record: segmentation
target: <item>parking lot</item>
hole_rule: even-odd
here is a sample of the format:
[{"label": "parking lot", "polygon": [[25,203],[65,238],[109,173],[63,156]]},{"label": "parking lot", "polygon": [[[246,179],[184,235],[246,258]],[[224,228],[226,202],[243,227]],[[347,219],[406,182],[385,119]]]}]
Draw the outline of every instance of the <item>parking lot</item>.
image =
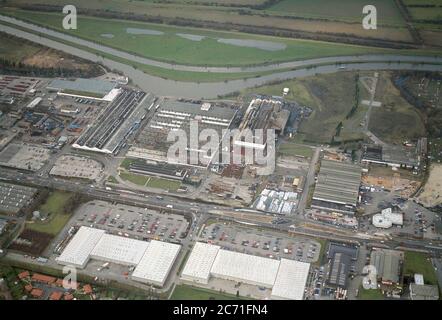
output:
[{"label": "parking lot", "polygon": [[269,232],[253,230],[235,225],[219,223],[214,223],[204,228],[201,234],[202,240],[214,244],[218,245],[229,250],[260,256],[264,256],[275,259],[282,258],[286,258],[310,263],[318,261],[320,250],[320,243],[311,239],[303,238],[295,238],[276,235]]},{"label": "parking lot", "polygon": [[142,240],[154,239],[162,241],[179,242],[186,236],[185,233],[189,222],[182,216],[168,213],[161,213],[153,210],[120,204],[113,204],[102,201],[94,200],[83,205],[77,210],[67,227],[78,225],[82,225],[106,230],[109,233]]}]

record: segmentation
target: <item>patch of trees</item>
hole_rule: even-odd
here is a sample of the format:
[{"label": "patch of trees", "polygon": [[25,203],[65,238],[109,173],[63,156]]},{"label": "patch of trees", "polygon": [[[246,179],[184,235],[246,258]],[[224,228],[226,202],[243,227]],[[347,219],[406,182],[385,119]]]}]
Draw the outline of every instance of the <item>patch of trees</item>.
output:
[{"label": "patch of trees", "polygon": [[420,98],[408,87],[407,82],[410,78],[421,78],[426,77],[435,80],[442,80],[442,75],[439,73],[423,72],[415,71],[413,72],[400,72],[393,78],[393,83],[400,92],[402,97],[409,103],[419,109],[420,113],[423,117],[424,122],[429,135],[429,137],[436,138],[442,137],[442,109],[433,107],[429,102]]},{"label": "patch of trees", "polygon": [[356,74],[355,77],[355,88],[354,101],[354,105],[346,116],[346,119],[348,119],[353,116],[356,111],[357,111],[359,104],[359,74]]},{"label": "patch of trees", "polygon": [[92,199],[87,196],[83,195],[79,193],[74,193],[65,203],[62,210],[63,210],[62,214],[71,214],[78,206],[80,204],[88,201]]},{"label": "patch of trees", "polygon": [[103,74],[103,72],[100,68],[96,67],[92,67],[87,70],[75,69],[57,68],[53,68],[41,67],[33,66],[3,58],[0,57],[0,73],[4,74],[8,74],[21,76],[42,77],[94,77]]},{"label": "patch of trees", "polygon": [[[216,2],[216,1],[212,2],[208,2],[195,0],[195,1],[190,0],[185,2],[186,4],[191,5],[210,6],[217,7],[221,7],[244,8],[248,8],[257,10],[261,10],[266,9],[276,4],[282,0],[267,0],[261,3],[256,4],[246,3],[235,3],[231,2],[231,3]],[[163,4],[173,4],[182,3],[176,1],[170,0],[155,0],[152,2]]]}]

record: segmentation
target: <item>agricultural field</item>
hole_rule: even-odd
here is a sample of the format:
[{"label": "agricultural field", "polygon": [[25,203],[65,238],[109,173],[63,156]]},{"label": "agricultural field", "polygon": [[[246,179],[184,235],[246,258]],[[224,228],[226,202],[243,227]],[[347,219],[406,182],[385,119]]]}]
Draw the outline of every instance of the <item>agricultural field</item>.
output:
[{"label": "agricultural field", "polygon": [[[86,17],[80,17],[78,21],[78,30],[63,30],[61,22],[62,18],[61,14],[22,11],[5,11],[19,18],[26,20],[96,42],[100,43],[152,59],[182,64],[222,66],[237,65],[250,65],[328,56],[360,54],[372,52],[377,53],[386,53],[385,49],[302,40],[252,35],[242,33],[220,32],[191,28],[181,28],[154,24]],[[237,43],[231,44],[232,38]]]},{"label": "agricultural field", "polygon": [[186,285],[177,285],[174,290],[169,300],[244,300],[241,298],[231,294],[221,293],[214,291],[206,289],[193,287]]},{"label": "agricultural field", "polygon": [[[305,18],[335,20],[347,22],[361,22],[362,8],[369,2],[362,0],[345,0],[335,1],[313,0],[282,0],[264,10],[266,12],[285,15],[291,15]],[[404,25],[404,20],[397,7],[394,0],[374,0],[368,3],[373,5],[377,8],[378,16],[378,24],[385,25]]]},{"label": "agricultural field", "polygon": [[413,140],[426,135],[425,125],[421,116],[416,108],[408,103],[401,95],[399,90],[395,87],[391,80],[391,74],[386,72],[382,72],[378,83],[375,100],[382,103],[382,107],[373,107],[369,124],[369,129],[384,142],[393,143],[400,143],[406,140]]},{"label": "agricultural field", "polygon": [[[203,27],[210,25],[218,29],[231,30],[240,30],[244,28],[256,28],[257,34],[274,30],[273,34],[277,35],[277,30],[295,31],[309,33],[321,33],[342,36],[347,33],[361,38],[384,39],[394,41],[405,41],[409,42],[413,40],[400,14],[392,0],[385,1],[379,0],[374,1],[379,7],[379,23],[383,27],[376,30],[366,30],[361,27],[362,13],[362,0],[331,1],[317,0],[310,2],[306,0],[298,1],[283,0],[270,7],[265,6],[262,10],[257,10],[256,4],[247,9],[235,2],[235,6],[229,7],[224,6],[202,5],[197,1],[191,4],[184,1],[176,2],[161,3],[150,1],[109,0],[105,2],[98,0],[91,0],[86,3],[81,0],[73,0],[69,3],[77,7],[92,11],[97,9],[102,14],[110,11],[123,15],[135,14],[140,18],[145,19],[149,18],[172,24],[186,20]],[[8,2],[8,5],[24,6],[33,4],[65,6],[64,0],[15,0]],[[350,10],[345,7],[345,12],[350,11],[348,16],[338,9],[345,6],[350,6]]]}]

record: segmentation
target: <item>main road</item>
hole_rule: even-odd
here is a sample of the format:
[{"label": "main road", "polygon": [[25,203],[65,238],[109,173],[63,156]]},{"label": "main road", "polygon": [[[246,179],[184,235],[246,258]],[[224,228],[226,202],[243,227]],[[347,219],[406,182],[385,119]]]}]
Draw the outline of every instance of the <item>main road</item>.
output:
[{"label": "main road", "polygon": [[[275,64],[245,67],[212,67],[179,65],[167,63],[145,58],[79,38],[12,18],[0,15],[0,21],[6,22],[17,27],[0,24],[0,31],[52,48],[56,49],[81,58],[104,65],[112,70],[117,70],[125,74],[141,89],[162,96],[176,96],[188,98],[213,98],[247,88],[262,85],[268,82],[327,73],[332,73],[340,70],[345,63],[346,70],[403,70],[442,71],[442,57],[436,57],[391,55],[371,55],[330,57],[315,59],[294,61]],[[229,73],[275,71],[275,73],[246,79],[217,82],[200,83],[169,80],[147,74],[127,64],[115,61],[76,47],[75,45],[87,47],[131,62],[180,71]],[[289,68],[297,68],[296,70],[280,71]],[[21,29],[29,29],[30,33]],[[72,45],[67,44],[60,41],[72,43]]]}]

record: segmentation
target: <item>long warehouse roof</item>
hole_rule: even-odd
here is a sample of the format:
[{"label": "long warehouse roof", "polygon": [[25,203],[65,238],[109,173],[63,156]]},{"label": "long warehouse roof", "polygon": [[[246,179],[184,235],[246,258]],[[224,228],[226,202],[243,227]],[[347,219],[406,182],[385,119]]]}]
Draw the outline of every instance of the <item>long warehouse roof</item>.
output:
[{"label": "long warehouse roof", "polygon": [[314,199],[338,203],[356,205],[361,181],[361,176],[362,172],[361,167],[356,165],[334,161],[322,160],[317,182],[313,196]]},{"label": "long warehouse roof", "polygon": [[300,300],[303,298],[305,286],[309,272],[310,264],[293,260],[285,259],[278,260],[241,253],[223,249],[215,245],[197,242],[194,247],[191,254],[188,259],[181,275],[181,280],[201,282],[207,284],[210,276],[218,278],[232,280],[265,287],[272,288],[271,299],[281,299]]}]

